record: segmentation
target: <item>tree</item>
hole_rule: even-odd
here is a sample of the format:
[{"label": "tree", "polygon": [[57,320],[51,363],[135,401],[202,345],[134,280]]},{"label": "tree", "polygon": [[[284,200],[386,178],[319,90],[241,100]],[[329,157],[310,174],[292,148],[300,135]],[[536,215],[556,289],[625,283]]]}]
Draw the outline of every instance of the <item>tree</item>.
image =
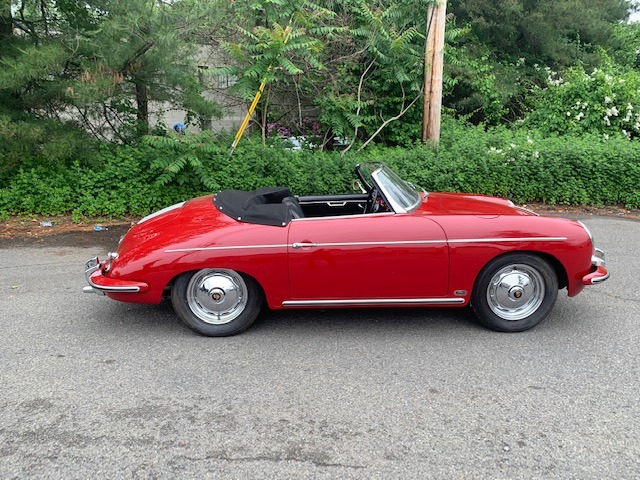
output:
[{"label": "tree", "polygon": [[12,36],[13,30],[13,26],[11,8],[11,0],[0,0],[0,41],[3,45]]},{"label": "tree", "polygon": [[459,113],[468,115],[477,122],[497,123],[503,121],[512,121],[522,117],[531,107],[528,93],[532,86],[543,86],[546,80],[545,65],[558,71],[580,63],[592,67],[602,63],[602,51],[612,52],[618,45],[615,32],[621,22],[626,19],[634,3],[629,0],[606,0],[595,2],[588,0],[450,0],[448,7],[457,26],[466,30],[467,34],[458,38],[455,47],[465,60],[455,65],[450,65],[450,72],[459,80],[456,86],[449,94],[445,102]]},{"label": "tree", "polygon": [[531,61],[555,67],[575,64],[576,60],[585,61],[594,60],[593,55],[599,46],[608,46],[615,24],[627,19],[632,3],[628,0],[603,0],[596,2],[589,0],[451,0],[450,9],[459,21],[470,25],[478,40],[493,47],[497,53],[512,59],[524,57]]},{"label": "tree", "polygon": [[[264,77],[269,87],[262,103],[261,127],[264,132],[268,123],[287,123],[287,132],[302,128],[301,104],[314,104],[318,110],[320,122],[326,127],[323,146],[334,136],[349,140],[348,150],[358,141],[364,146],[380,135],[389,124],[398,120],[420,101],[422,76],[426,7],[431,1],[379,1],[352,0],[344,1],[266,0],[252,3],[249,10],[244,4],[238,4],[237,19],[243,18],[240,38],[227,44],[227,50],[237,63],[225,70],[240,76],[235,89],[247,99],[252,97]],[[298,108],[267,119],[267,106],[270,98],[286,95],[281,90],[287,90],[298,98]],[[282,40],[287,23],[293,27],[289,44]]]},{"label": "tree", "polygon": [[207,4],[205,8],[198,8],[198,2],[187,0],[167,3],[157,0],[134,0],[126,3],[107,0],[68,0],[46,1],[23,0],[16,7],[15,25],[23,34],[14,38],[14,48],[1,58],[0,88],[13,99],[13,109],[38,116],[60,118],[71,116],[77,118],[97,137],[127,141],[149,131],[149,102],[183,108],[193,117],[214,115],[220,113],[216,104],[203,98],[201,94],[203,88],[198,79],[190,36],[199,22],[199,17],[206,16],[214,4]]},{"label": "tree", "polygon": [[266,0],[249,4],[230,4],[229,14],[234,19],[235,31],[230,31],[228,37],[232,40],[221,43],[231,60],[229,65],[213,70],[214,74],[231,74],[238,78],[232,90],[249,103],[256,97],[256,92],[260,92],[260,101],[254,121],[260,128],[264,144],[269,120],[269,106],[272,93],[279,93],[274,87],[279,84],[288,86],[294,83],[297,95],[299,93],[296,78],[302,75],[311,75],[316,71],[325,69],[320,60],[320,54],[323,48],[321,41],[315,35],[314,26],[319,16],[331,16],[331,12],[315,3],[304,0]]},{"label": "tree", "polygon": [[359,148],[363,148],[380,135],[392,122],[396,122],[419,103],[422,91],[426,8],[430,1],[410,2],[403,1],[393,2],[353,0],[333,4],[343,22],[343,28],[330,38],[326,62],[329,67],[328,81],[315,83],[313,87],[314,97],[321,110],[320,120],[331,125],[338,136],[349,139],[348,151],[357,141],[363,142]]}]

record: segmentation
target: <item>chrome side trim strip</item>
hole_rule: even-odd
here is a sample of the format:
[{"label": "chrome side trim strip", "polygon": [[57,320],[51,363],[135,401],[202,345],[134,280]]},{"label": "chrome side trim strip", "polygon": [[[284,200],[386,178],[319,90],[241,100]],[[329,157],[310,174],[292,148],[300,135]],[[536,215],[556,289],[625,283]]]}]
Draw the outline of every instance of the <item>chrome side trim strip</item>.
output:
[{"label": "chrome side trim strip", "polygon": [[448,240],[448,243],[491,243],[514,242],[556,242],[567,241],[567,237],[512,237],[508,238],[480,238],[458,239]]},{"label": "chrome side trim strip", "polygon": [[295,218],[291,219],[291,222],[301,222],[318,221],[334,219],[342,219],[365,218],[370,218],[373,216],[393,216],[399,214],[392,212],[379,212],[375,213],[371,213],[363,214],[341,215],[325,216],[315,217],[311,217]]},{"label": "chrome side trim strip", "polygon": [[[417,245],[440,244],[477,243],[493,243],[516,242],[557,242],[566,241],[567,237],[514,237],[512,238],[481,238],[459,239],[447,240],[443,239],[437,240],[419,240],[376,242],[330,242],[313,244],[314,247],[335,247],[354,246]],[[200,247],[176,249],[170,249],[163,251],[167,253],[193,252],[200,251],[236,250],[257,249],[282,248],[305,246],[297,242],[290,244],[252,245],[218,246],[216,247]],[[307,220],[305,219],[294,219],[297,220]]]},{"label": "chrome side trim strip", "polygon": [[414,298],[412,299],[359,299],[337,300],[290,300],[282,302],[282,306],[289,307],[336,306],[356,306],[379,305],[453,305],[466,303],[463,298]]},{"label": "chrome side trim strip", "polygon": [[185,248],[179,249],[169,249],[164,251],[164,253],[193,252],[198,251],[206,251],[229,250],[258,249],[263,248],[286,248],[290,245],[286,244],[274,244],[270,245],[244,245],[228,246],[206,247]]},{"label": "chrome side trim strip", "polygon": [[[381,246],[388,245],[411,245],[434,244],[445,244],[448,242],[444,239],[440,240],[427,240],[405,241],[372,242],[346,242],[324,243],[313,244],[314,247],[333,247],[340,246],[338,247],[347,246],[372,246],[377,245]],[[302,246],[308,246],[303,244],[298,244]]]}]

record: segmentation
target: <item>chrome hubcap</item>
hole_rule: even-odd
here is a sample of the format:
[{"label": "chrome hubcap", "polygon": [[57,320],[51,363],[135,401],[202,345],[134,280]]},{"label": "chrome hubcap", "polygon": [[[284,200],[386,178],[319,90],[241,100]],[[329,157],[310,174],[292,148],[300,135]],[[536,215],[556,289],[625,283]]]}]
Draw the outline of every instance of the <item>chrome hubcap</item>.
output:
[{"label": "chrome hubcap", "polygon": [[218,269],[206,269],[194,274],[187,287],[187,302],[192,312],[200,319],[209,324],[226,324],[238,317],[245,309],[247,302],[247,287],[241,276],[234,271]]},{"label": "chrome hubcap", "polygon": [[487,301],[493,313],[503,319],[512,321],[524,319],[534,313],[542,304],[545,294],[545,286],[543,277],[538,270],[528,265],[520,264],[513,264],[500,269],[491,279],[487,293]]}]

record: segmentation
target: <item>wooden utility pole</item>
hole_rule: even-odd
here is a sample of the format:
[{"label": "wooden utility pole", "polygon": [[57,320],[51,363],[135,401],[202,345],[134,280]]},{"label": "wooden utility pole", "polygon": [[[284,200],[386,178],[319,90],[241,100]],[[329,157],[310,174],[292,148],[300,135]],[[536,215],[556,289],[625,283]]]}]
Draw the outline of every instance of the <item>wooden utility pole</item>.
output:
[{"label": "wooden utility pole", "polygon": [[436,148],[440,138],[442,94],[444,37],[446,14],[446,0],[437,0],[428,8],[427,29],[427,37],[425,50],[423,120],[422,143],[429,141]]}]

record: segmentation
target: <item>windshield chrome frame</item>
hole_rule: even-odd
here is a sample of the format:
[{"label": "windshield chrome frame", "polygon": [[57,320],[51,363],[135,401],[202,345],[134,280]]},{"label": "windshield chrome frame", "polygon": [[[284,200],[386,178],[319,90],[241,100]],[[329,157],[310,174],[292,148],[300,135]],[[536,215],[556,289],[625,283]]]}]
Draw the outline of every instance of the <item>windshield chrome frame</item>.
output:
[{"label": "windshield chrome frame", "polygon": [[[413,211],[422,203],[422,198],[419,192],[414,187],[404,180],[402,179],[384,164],[381,165],[381,166],[371,173],[371,178],[383,196],[385,201],[387,201],[390,207],[397,213],[408,213]],[[407,208],[400,204],[396,197],[392,195],[390,191],[386,187],[385,182],[380,177],[383,168],[391,172],[409,187],[413,190],[416,195],[417,199],[414,203]]]}]

